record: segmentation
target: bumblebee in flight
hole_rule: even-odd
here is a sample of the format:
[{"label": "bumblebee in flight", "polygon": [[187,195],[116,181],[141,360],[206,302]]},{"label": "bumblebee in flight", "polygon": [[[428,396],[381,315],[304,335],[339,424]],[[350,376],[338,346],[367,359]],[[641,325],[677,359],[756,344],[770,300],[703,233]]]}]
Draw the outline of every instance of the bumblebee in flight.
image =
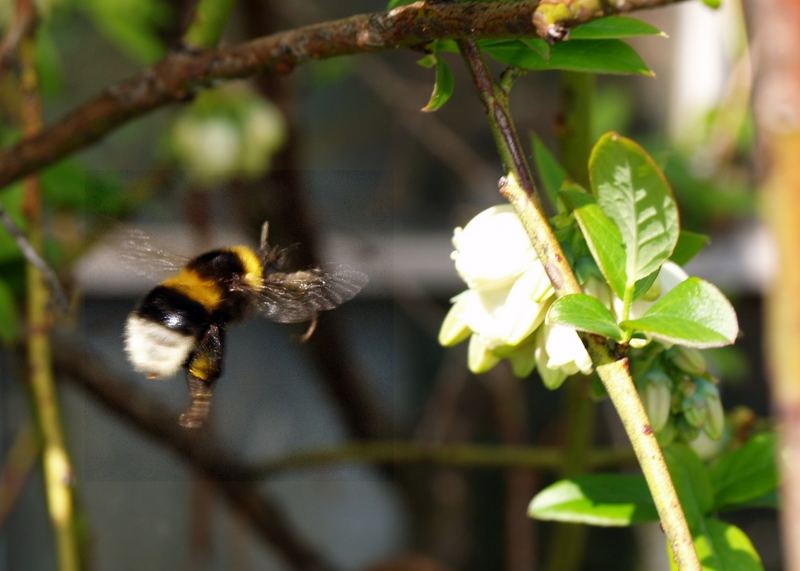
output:
[{"label": "bumblebee in flight", "polygon": [[180,424],[188,428],[201,427],[208,415],[214,382],[221,376],[224,351],[225,329],[228,325],[256,313],[280,323],[312,322],[307,334],[312,333],[318,312],[332,309],[355,296],[367,282],[366,274],[341,266],[293,271],[285,271],[286,250],[268,245],[268,222],[262,228],[260,247],[256,250],[247,246],[237,246],[209,251],[189,260],[173,275],[152,289],[128,316],[125,329],[125,350],[134,369],[153,379],[170,376],[184,367],[192,401],[190,407],[181,415]]}]

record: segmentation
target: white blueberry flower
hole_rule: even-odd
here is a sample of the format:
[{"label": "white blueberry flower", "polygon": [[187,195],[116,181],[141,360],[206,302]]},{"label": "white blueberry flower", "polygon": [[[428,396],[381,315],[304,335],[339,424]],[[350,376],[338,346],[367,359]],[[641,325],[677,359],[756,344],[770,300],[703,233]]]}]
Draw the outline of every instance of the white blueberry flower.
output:
[{"label": "white blueberry flower", "polygon": [[463,228],[456,228],[453,237],[454,251],[451,255],[458,273],[471,290],[484,290],[508,287],[522,274],[533,266],[541,267],[526,231],[513,208],[509,205],[499,205],[487,209],[477,215]]},{"label": "white blueberry flower", "polygon": [[574,329],[567,326],[545,322],[537,333],[535,352],[537,369],[545,385],[552,390],[558,388],[568,376],[579,373],[589,374],[592,370],[592,361],[580,338]]}]

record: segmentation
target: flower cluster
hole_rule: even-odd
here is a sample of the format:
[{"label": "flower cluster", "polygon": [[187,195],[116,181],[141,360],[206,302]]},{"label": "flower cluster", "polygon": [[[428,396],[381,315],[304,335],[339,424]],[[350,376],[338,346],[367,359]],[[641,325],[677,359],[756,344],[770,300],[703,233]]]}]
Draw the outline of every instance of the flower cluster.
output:
[{"label": "flower cluster", "polygon": [[536,366],[546,385],[556,389],[568,375],[580,372],[588,374],[592,369],[591,360],[575,330],[564,326],[545,322],[546,313],[554,298],[554,290],[517,215],[509,204],[492,207],[480,213],[463,228],[456,228],[453,238],[454,251],[452,257],[457,271],[468,286],[467,290],[456,296],[440,330],[439,342],[448,347],[469,338],[468,367],[475,373],[487,372],[503,358],[510,359],[515,375],[528,376]]},{"label": "flower cluster", "polygon": [[723,436],[725,425],[725,415],[721,404],[717,380],[708,373],[705,360],[699,350],[676,346],[665,350],[661,346],[652,350],[641,359],[651,364],[647,371],[637,377],[636,383],[652,426],[663,446],[675,440],[693,444],[700,443],[706,438],[717,441]]},{"label": "flower cluster", "polygon": [[[453,239],[454,250],[452,256],[457,272],[469,288],[452,299],[453,304],[442,324],[438,340],[442,345],[451,346],[469,338],[468,365],[471,371],[478,373],[487,372],[502,359],[509,359],[515,376],[526,377],[536,368],[545,385],[552,389],[558,388],[569,375],[592,372],[591,360],[578,334],[570,327],[548,322],[546,314],[555,297],[553,288],[522,224],[511,205],[498,205],[481,212],[464,227],[455,229]],[[658,278],[648,292],[630,306],[629,319],[635,319],[643,314],[652,303],[688,277],[678,265],[668,261],[662,268]],[[584,292],[598,298],[622,319],[623,304],[601,280],[590,278],[583,284]],[[646,345],[650,340],[633,338],[630,343],[634,348]]]},{"label": "flower cluster", "polygon": [[212,185],[237,176],[251,178],[264,173],[269,168],[272,156],[285,139],[285,122],[281,114],[271,103],[242,88],[228,88],[204,92],[179,117],[173,125],[170,134],[171,150],[193,180],[201,185]]}]

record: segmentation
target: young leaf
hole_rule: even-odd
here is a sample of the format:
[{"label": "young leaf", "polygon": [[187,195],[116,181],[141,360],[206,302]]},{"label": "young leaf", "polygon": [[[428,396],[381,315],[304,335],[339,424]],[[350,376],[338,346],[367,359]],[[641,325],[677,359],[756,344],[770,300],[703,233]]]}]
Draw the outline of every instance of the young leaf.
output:
[{"label": "young leaf", "polygon": [[690,530],[695,531],[700,527],[706,514],[710,512],[713,504],[714,494],[707,469],[696,453],[687,446],[674,444],[664,449],[664,455],[677,493],[684,511]]},{"label": "young leaf", "polygon": [[657,279],[660,272],[660,268],[649,275],[637,281],[634,288],[633,299],[634,301],[643,295],[650,289]]},{"label": "young leaf", "polygon": [[492,40],[480,44],[486,53],[499,62],[508,65],[533,70],[560,70],[604,74],[632,74],[652,76],[653,72],[647,66],[633,48],[621,40],[611,39],[587,39],[561,42],[549,47],[549,51],[540,49],[539,44],[516,40]]},{"label": "young leaf", "polygon": [[681,230],[679,234],[678,240],[670,259],[676,263],[682,266],[686,264],[692,259],[704,248],[710,243],[710,239],[707,235],[689,231]]},{"label": "young leaf", "polygon": [[597,474],[580,476],[572,479],[559,481],[547,487],[534,497],[529,506],[528,515],[538,520],[560,521],[602,526],[628,526],[636,523],[657,521],[658,516],[644,478],[640,475]]},{"label": "young leaf", "polygon": [[452,73],[449,67],[445,61],[437,57],[435,65],[436,72],[434,88],[428,103],[421,110],[425,112],[432,112],[437,110],[443,106],[449,99],[453,93],[454,85],[454,81]]},{"label": "young leaf", "polygon": [[584,294],[570,294],[557,299],[549,309],[547,319],[552,322],[570,326],[581,331],[598,334],[619,341],[623,341],[623,332],[616,323],[616,319],[609,309],[602,304],[597,298]]},{"label": "young leaf", "polygon": [[626,254],[625,274],[630,288],[637,281],[657,270],[671,255],[677,242],[679,232],[677,207],[666,179],[651,157],[637,143],[612,132],[603,136],[594,147],[590,158],[589,169],[592,187],[602,211],[613,220],[620,231]]},{"label": "young leaf", "polygon": [[572,29],[569,36],[570,40],[585,39],[618,39],[643,36],[658,35],[665,36],[664,32],[648,23],[633,18],[621,16],[609,16],[585,23]]},{"label": "young leaf", "polygon": [[[702,530],[694,534],[693,541],[698,558],[701,563],[703,571],[763,571],[764,568],[759,556],[746,534],[740,529],[733,525],[715,518],[708,518],[703,521]],[[671,570],[678,570],[674,560],[671,560]]]},{"label": "young leaf", "polygon": [[627,280],[625,272],[626,257],[621,234],[618,228],[614,223],[601,209],[593,197],[576,185],[559,193],[566,205],[574,214],[592,255],[606,280],[617,297],[623,298]]},{"label": "young leaf", "polygon": [[740,448],[722,455],[711,469],[711,475],[715,490],[715,509],[750,503],[776,490],[778,485],[778,477],[776,463],[776,437],[774,433],[766,433],[755,436]]},{"label": "young leaf", "polygon": [[654,76],[654,74],[632,47],[620,40],[609,39],[607,40],[580,40],[561,42],[551,47],[550,58],[545,69],[556,69],[601,74],[616,74]]},{"label": "young leaf", "polygon": [[532,137],[533,156],[536,169],[541,179],[543,187],[552,205],[557,209],[559,204],[558,197],[558,193],[567,177],[565,170],[549,150],[544,144],[539,137],[534,134]]},{"label": "young leaf", "polygon": [[722,293],[713,285],[697,277],[691,277],[681,283],[658,300],[639,319],[625,321],[620,324],[624,329],[641,332],[670,343],[700,348],[718,347],[734,343],[738,332],[738,323],[734,309]]}]

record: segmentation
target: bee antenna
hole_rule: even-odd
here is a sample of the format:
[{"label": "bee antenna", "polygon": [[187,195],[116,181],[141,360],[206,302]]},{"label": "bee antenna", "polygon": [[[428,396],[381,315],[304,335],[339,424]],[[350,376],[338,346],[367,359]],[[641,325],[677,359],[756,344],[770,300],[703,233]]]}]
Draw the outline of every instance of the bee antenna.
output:
[{"label": "bee antenna", "polygon": [[261,230],[260,243],[260,249],[265,252],[268,248],[269,222],[265,221],[262,226]]}]

